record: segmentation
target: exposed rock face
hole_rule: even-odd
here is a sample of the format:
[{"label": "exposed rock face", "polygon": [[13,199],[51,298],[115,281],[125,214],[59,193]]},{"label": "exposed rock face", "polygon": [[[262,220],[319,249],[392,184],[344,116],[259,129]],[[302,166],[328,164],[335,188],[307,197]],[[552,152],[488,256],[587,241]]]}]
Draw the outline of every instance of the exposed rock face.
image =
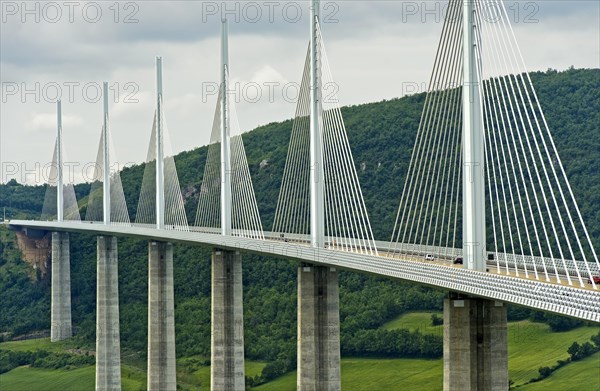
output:
[{"label": "exposed rock face", "polygon": [[46,233],[42,238],[28,238],[24,232],[16,232],[17,244],[23,255],[23,259],[30,264],[32,268],[40,271],[40,275],[42,278],[48,273],[48,261],[50,260],[51,250],[51,233]]}]

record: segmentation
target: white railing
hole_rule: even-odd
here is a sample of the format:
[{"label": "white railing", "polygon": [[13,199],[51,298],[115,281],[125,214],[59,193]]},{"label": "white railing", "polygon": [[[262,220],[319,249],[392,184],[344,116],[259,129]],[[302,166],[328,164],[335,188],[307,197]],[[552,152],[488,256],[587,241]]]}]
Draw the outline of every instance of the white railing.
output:
[{"label": "white railing", "polygon": [[195,245],[208,245],[291,259],[366,273],[406,280],[494,300],[502,301],[600,323],[600,292],[502,275],[446,266],[439,263],[404,260],[352,252],[313,248],[302,243],[288,242],[277,240],[263,240],[198,232],[171,230],[158,230],[153,227],[124,226],[68,222],[12,221],[9,224],[16,229],[25,228],[41,230],[94,233],[104,235],[129,236]]}]

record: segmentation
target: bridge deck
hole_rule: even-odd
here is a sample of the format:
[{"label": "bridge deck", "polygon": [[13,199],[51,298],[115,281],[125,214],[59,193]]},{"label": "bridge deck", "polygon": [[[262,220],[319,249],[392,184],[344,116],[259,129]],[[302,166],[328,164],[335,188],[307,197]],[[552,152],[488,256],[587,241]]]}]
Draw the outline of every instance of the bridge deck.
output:
[{"label": "bridge deck", "polygon": [[333,267],[343,269],[415,282],[430,286],[454,291],[474,296],[511,303],[581,319],[600,322],[600,292],[591,290],[488,272],[473,271],[443,263],[393,258],[328,249],[318,249],[299,243],[270,240],[253,239],[234,236],[224,236],[211,233],[194,232],[174,230],[159,230],[147,227],[116,225],[104,225],[100,223],[62,222],[13,220],[8,223],[12,228],[52,231],[79,232],[101,235],[135,237],[148,240],[165,241],[195,245],[202,245],[249,252]]}]

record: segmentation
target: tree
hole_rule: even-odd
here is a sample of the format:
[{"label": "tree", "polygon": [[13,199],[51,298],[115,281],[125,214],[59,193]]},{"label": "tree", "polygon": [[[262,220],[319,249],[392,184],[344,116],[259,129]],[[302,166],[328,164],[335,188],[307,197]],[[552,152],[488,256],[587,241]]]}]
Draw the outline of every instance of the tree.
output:
[{"label": "tree", "polygon": [[432,314],[431,317],[431,321],[433,326],[443,325],[443,318],[438,316],[437,314]]},{"label": "tree", "polygon": [[593,345],[589,342],[585,342],[581,347],[579,353],[579,358],[582,359],[589,356],[593,354],[596,350]]},{"label": "tree", "polygon": [[284,362],[280,360],[275,361],[267,364],[263,369],[261,373],[264,380],[267,381],[274,379],[284,374],[287,369]]},{"label": "tree", "polygon": [[568,349],[567,351],[571,357],[571,360],[574,361],[578,360],[580,358],[579,355],[581,347],[578,343],[579,342],[574,342]]},{"label": "tree", "polygon": [[592,342],[593,342],[596,347],[597,350],[600,350],[600,331],[595,335],[594,335],[590,338]]},{"label": "tree", "polygon": [[552,370],[550,367],[544,366],[546,367],[540,367],[538,371],[539,371],[540,376],[539,377],[540,380],[545,378],[551,375],[552,374]]},{"label": "tree", "polygon": [[558,332],[563,331],[567,331],[578,327],[582,325],[583,321],[558,315],[550,314],[546,313],[544,316],[546,323],[548,323],[553,331]]}]

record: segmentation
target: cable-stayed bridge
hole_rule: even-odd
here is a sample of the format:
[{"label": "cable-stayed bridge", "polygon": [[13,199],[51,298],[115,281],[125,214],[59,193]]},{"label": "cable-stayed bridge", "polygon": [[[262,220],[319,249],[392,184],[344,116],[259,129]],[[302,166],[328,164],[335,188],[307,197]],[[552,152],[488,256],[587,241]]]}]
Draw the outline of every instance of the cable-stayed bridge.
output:
[{"label": "cable-stayed bridge", "polygon": [[230,74],[227,23],[222,23],[220,86],[195,220],[188,221],[170,143],[164,106],[161,58],[157,58],[156,104],[144,174],[134,219],[130,218],[118,172],[110,172],[110,161],[115,161],[105,83],[104,116],[94,176],[85,215],[81,219],[72,184],[65,183],[62,172],[65,150],[59,101],[57,132],[50,183],[40,221],[10,221],[12,228],[32,237],[52,231],[52,341],[72,336],[70,307],[69,232],[86,232],[98,235],[98,270],[96,384],[97,390],[120,389],[120,356],[117,272],[118,259],[117,236],[130,236],[149,240],[148,388],[152,390],[176,390],[173,283],[173,243],[212,246],[211,390],[241,390],[245,388],[242,295],[242,253],[249,252],[299,261],[298,276],[298,390],[341,390],[340,374],[338,270],[342,269],[412,281],[450,291],[444,305],[444,390],[504,390],[508,388],[506,302],[600,323],[599,261],[525,65],[503,3],[493,0],[461,2],[450,0],[419,127],[390,242],[375,241],[339,105],[323,97],[321,86],[333,81],[319,21],[319,1],[311,2],[310,39],[273,227],[268,232],[263,229],[244,148],[241,128],[228,87]]}]

